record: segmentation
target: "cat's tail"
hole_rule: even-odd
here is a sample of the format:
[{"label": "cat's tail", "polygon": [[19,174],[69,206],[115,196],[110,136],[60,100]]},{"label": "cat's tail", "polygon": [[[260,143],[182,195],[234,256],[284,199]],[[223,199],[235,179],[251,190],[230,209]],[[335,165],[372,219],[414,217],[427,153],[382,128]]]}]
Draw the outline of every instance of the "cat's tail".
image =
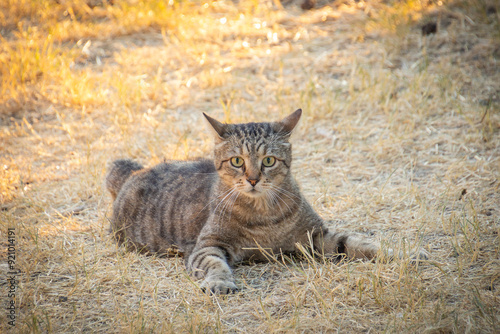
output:
[{"label": "cat's tail", "polygon": [[110,166],[109,171],[106,177],[105,183],[108,190],[111,194],[114,201],[116,199],[117,195],[125,182],[132,173],[139,170],[143,169],[142,165],[129,159],[120,159],[112,162]]}]

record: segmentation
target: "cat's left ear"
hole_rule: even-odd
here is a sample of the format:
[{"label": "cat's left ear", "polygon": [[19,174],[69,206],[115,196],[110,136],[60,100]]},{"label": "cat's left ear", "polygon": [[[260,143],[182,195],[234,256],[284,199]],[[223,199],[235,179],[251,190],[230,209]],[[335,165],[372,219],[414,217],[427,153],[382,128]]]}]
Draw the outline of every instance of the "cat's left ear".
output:
[{"label": "cat's left ear", "polygon": [[221,139],[223,139],[223,137],[226,132],[226,127],[227,125],[220,122],[204,113],[203,114],[211,126],[217,136]]},{"label": "cat's left ear", "polygon": [[278,122],[281,126],[280,132],[283,132],[289,135],[295,127],[300,119],[302,113],[302,109],[299,109],[294,112],[282,120],[282,121]]}]

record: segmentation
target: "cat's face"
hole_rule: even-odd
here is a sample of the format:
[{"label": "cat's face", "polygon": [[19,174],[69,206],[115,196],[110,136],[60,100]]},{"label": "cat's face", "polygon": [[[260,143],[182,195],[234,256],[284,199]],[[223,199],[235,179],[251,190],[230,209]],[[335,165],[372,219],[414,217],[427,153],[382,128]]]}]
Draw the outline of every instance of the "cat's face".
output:
[{"label": "cat's face", "polygon": [[301,111],[300,109],[280,122],[270,123],[223,124],[205,115],[216,132],[215,157],[215,166],[222,181],[230,188],[250,198],[268,197],[272,194],[284,191],[281,185],[289,173],[292,159],[291,152],[291,145],[288,141],[291,132],[300,118]]}]

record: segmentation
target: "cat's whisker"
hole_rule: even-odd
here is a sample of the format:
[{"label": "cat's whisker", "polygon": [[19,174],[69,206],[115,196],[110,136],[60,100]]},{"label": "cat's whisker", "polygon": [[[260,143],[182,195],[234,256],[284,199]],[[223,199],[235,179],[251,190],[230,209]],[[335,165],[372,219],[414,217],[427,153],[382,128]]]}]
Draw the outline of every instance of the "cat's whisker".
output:
[{"label": "cat's whisker", "polygon": [[[288,204],[286,202],[280,195],[280,194],[276,188],[272,188],[275,194],[276,198],[282,202],[287,207],[289,212],[292,212],[292,210]],[[294,199],[289,197],[291,200],[295,202],[296,201],[292,200]],[[285,193],[284,195],[286,195]]]},{"label": "cat's whisker", "polygon": [[274,190],[270,188],[268,193],[269,193],[271,197],[274,204],[278,207],[280,211],[282,216],[284,216],[284,213],[280,204],[279,203],[278,198],[277,200],[278,194]]},{"label": "cat's whisker", "polygon": [[278,201],[276,197],[276,192],[274,190],[270,189],[267,189],[269,190],[265,193],[268,194],[268,198],[272,201],[271,202],[269,206],[271,208],[275,206],[278,206],[279,209],[281,209],[281,206],[280,206]]},{"label": "cat's whisker", "polygon": [[222,203],[223,203],[226,198],[236,191],[236,188],[232,187],[230,192],[226,195],[225,196],[217,205],[214,210],[214,212],[217,212],[217,210]]},{"label": "cat's whisker", "polygon": [[225,214],[227,209],[231,206],[230,203],[232,202],[233,198],[238,196],[239,192],[237,191],[233,192],[232,191],[231,195],[226,201],[221,210],[221,214],[220,217],[223,218]]},{"label": "cat's whisker", "polygon": [[264,200],[267,208],[272,208],[272,204],[274,204],[273,198],[272,197],[272,193],[268,190],[264,192]]},{"label": "cat's whisker", "polygon": [[231,188],[225,191],[220,195],[211,200],[200,210],[199,211],[195,216],[196,217],[212,203],[220,198],[224,196],[233,190],[233,188]]},{"label": "cat's whisker", "polygon": [[219,173],[217,172],[208,172],[204,173],[191,173],[194,175],[215,175]]},{"label": "cat's whisker", "polygon": [[[274,185],[271,185],[274,190],[287,197],[296,204],[300,204],[300,198],[294,194],[282,188],[278,187]],[[296,199],[292,198],[295,197]],[[299,201],[297,201],[298,199]]]},{"label": "cat's whisker", "polygon": [[270,193],[273,203],[281,209],[281,204],[280,206],[279,202],[277,198],[277,194],[276,191],[275,191],[271,189],[270,189],[269,193]]},{"label": "cat's whisker", "polygon": [[278,186],[271,184],[272,187],[278,191],[284,194],[286,194],[290,196],[294,197],[299,200],[302,198],[296,194]]},{"label": "cat's whisker", "polygon": [[236,196],[234,196],[234,200],[233,200],[229,211],[230,215],[229,214],[229,219],[230,221],[231,217],[235,203],[238,198],[240,194],[241,193],[237,191],[236,194]]},{"label": "cat's whisker", "polygon": [[278,195],[278,200],[279,198],[288,209],[288,211],[292,213],[293,211],[290,207],[286,202],[286,201],[279,196]]},{"label": "cat's whisker", "polygon": [[267,190],[264,194],[265,194],[265,199],[267,207],[270,208],[272,204],[276,204],[275,203],[272,192],[272,191]]},{"label": "cat's whisker", "polygon": [[230,196],[229,197],[226,201],[221,210],[220,218],[222,219],[225,215],[228,210],[229,210],[229,220],[231,219],[232,211],[235,203],[240,194],[236,186],[234,186]]}]

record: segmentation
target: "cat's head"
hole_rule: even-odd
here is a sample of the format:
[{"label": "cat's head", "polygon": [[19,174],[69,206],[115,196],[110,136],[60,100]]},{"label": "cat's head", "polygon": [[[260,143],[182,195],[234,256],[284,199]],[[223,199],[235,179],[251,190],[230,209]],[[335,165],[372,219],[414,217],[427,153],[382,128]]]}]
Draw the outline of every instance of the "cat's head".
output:
[{"label": "cat's head", "polygon": [[302,110],[299,109],[279,122],[234,124],[224,124],[204,114],[214,131],[215,139],[214,161],[221,180],[229,187],[251,198],[257,198],[279,192],[282,187],[282,183],[290,173],[292,158],[291,145],[288,141],[292,131],[301,117]]}]

